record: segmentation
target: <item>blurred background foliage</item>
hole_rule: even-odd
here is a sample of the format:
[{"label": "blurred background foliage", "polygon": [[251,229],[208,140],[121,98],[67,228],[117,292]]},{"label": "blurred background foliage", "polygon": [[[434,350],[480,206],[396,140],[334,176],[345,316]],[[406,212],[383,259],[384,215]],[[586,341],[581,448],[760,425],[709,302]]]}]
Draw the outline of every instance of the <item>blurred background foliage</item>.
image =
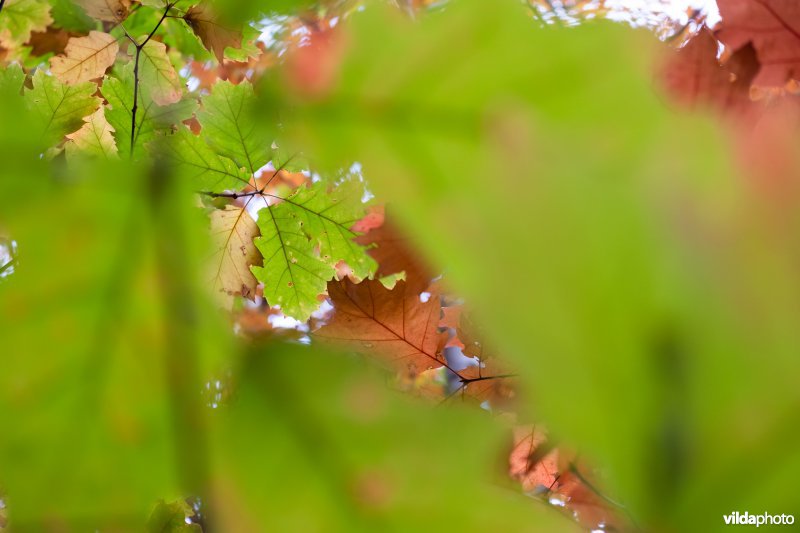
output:
[{"label": "blurred background foliage", "polygon": [[[604,6],[523,4],[514,1],[384,2],[214,2],[224,24],[248,24],[261,39],[215,45],[192,32],[186,18],[191,2],[154,32],[179,80],[178,105],[205,109],[154,127],[129,155],[131,103],[114,105],[106,90],[121,82],[132,91],[131,44],[97,88],[57,82],[45,61],[64,49],[37,54],[16,11],[32,9],[50,31],[106,31],[125,46],[127,34],[147,36],[172,7],[159,0],[119,3],[126,21],[92,19],[70,2],[7,1],[0,15],[3,69],[0,73],[0,354],[0,525],[12,531],[339,531],[442,530],[565,531],[577,527],[547,503],[549,478],[528,491],[542,500],[525,498],[509,480],[509,433],[520,424],[542,423],[552,443],[577,450],[578,458],[560,471],[574,473],[578,462],[597,466],[599,493],[623,518],[617,525],[595,519],[597,529],[715,530],[732,510],[800,514],[795,482],[800,474],[798,369],[796,203],[792,183],[770,182],[770,167],[751,174],[731,150],[735,135],[709,113],[678,110],[652,80],[658,42],[650,32],[604,22],[571,24],[588,13],[609,14]],[[225,206],[248,211],[251,199],[279,176],[275,197],[283,201],[307,180],[335,186],[363,172],[370,193],[388,203],[411,248],[442,278],[447,293],[463,298],[497,355],[515,376],[519,393],[513,413],[490,401],[480,409],[450,401],[441,405],[397,392],[397,377],[354,355],[338,353],[307,337],[305,322],[284,334],[249,334],[241,317],[254,307],[239,293],[231,311],[219,309],[204,275],[216,245],[208,234],[208,212]],[[232,174],[247,187],[208,190],[180,161],[163,157],[170,141],[227,120],[215,79],[254,81],[253,101],[236,92],[245,132],[231,142],[223,125],[202,153],[202,172]],[[63,142],[99,104],[112,126],[113,157],[65,157]],[[248,158],[254,138],[271,164],[264,175],[235,156]],[[698,17],[691,13],[669,29],[681,32]],[[798,176],[790,157],[781,175]],[[53,94],[76,106],[52,106]]]}]

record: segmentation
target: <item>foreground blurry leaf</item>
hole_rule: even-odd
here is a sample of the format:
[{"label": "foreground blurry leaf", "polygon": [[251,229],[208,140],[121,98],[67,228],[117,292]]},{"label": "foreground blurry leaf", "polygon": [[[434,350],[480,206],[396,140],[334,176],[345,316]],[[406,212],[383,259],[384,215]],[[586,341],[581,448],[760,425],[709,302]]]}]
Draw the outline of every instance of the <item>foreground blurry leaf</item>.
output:
[{"label": "foreground blurry leaf", "polygon": [[522,495],[494,485],[485,460],[499,451],[504,436],[481,410],[431,409],[429,405],[410,404],[409,399],[384,387],[381,376],[364,370],[363,365],[340,355],[309,347],[269,345],[255,347],[237,374],[241,376],[235,400],[215,412],[217,453],[215,475],[219,528],[223,531],[510,531],[571,531],[570,523],[557,513],[535,504]]},{"label": "foreground blurry leaf", "polygon": [[[224,353],[225,326],[204,306],[196,268],[205,251],[196,238],[204,234],[204,217],[185,200],[187,191],[160,170],[98,160],[73,167],[61,186],[44,175],[29,177],[31,182],[46,183],[59,200],[43,210],[29,206],[1,222],[21,243],[19,267],[0,286],[0,336],[3,340],[4,372],[0,374],[0,414],[4,425],[0,441],[0,465],[13,529],[43,531],[53,522],[69,530],[119,530],[142,529],[156,500],[169,494],[203,492],[205,456],[201,389],[209,355]],[[48,498],[41,498],[42,487],[47,487]],[[10,188],[2,182],[2,195]]]},{"label": "foreground blurry leaf", "polygon": [[92,31],[88,36],[70,39],[65,49],[65,55],[51,58],[50,62],[52,74],[61,81],[70,85],[79,83],[102,77],[108,67],[114,63],[119,47],[116,39],[107,33]]},{"label": "foreground blurry leaf", "polygon": [[[300,149],[334,168],[359,160],[379,197],[392,198],[400,220],[434,259],[448,266],[447,279],[468,301],[487,330],[487,342],[499,349],[519,371],[536,414],[558,437],[578,446],[610,472],[610,493],[630,507],[642,522],[658,527],[720,527],[720,516],[732,509],[794,509],[797,501],[786,489],[800,473],[797,389],[788,376],[797,374],[800,361],[787,348],[798,345],[798,306],[774,297],[781,286],[793,294],[798,280],[789,275],[790,249],[777,235],[767,238],[752,226],[757,208],[720,154],[719,134],[700,121],[691,122],[667,111],[640,69],[647,44],[627,29],[589,24],[575,28],[538,27],[513,1],[484,3],[461,1],[415,24],[374,7],[354,16],[340,70],[330,86],[306,99],[290,81],[280,93],[277,79],[263,85],[266,117],[281,116]],[[754,486],[743,480],[742,466],[774,472]],[[745,246],[738,235],[743,227],[753,228]],[[752,323],[755,302],[764,321]],[[766,419],[746,413],[771,413]]]}]

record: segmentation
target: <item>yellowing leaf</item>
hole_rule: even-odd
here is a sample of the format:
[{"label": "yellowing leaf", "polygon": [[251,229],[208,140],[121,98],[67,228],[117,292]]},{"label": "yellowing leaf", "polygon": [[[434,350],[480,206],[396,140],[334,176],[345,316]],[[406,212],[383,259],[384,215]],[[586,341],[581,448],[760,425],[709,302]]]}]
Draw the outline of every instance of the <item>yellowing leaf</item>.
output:
[{"label": "yellowing leaf", "polygon": [[215,253],[209,262],[213,281],[213,290],[223,294],[223,301],[230,302],[230,296],[241,296],[253,299],[258,282],[250,270],[250,266],[260,264],[261,258],[253,240],[259,235],[259,229],[255,222],[245,209],[228,205],[225,210],[217,210],[211,213],[211,231]]},{"label": "yellowing leaf", "polygon": [[64,56],[57,56],[50,59],[51,71],[58,79],[67,84],[74,84],[102,77],[108,67],[114,63],[119,47],[116,39],[107,33],[92,31],[85,37],[71,38],[66,46]]},{"label": "yellowing leaf", "polygon": [[100,107],[96,112],[85,118],[85,124],[77,131],[66,136],[68,140],[65,146],[66,154],[68,158],[85,155],[109,158],[117,156],[117,149],[113,135],[114,130],[105,117],[104,108]]},{"label": "yellowing leaf", "polygon": [[104,21],[109,21],[114,22],[123,20],[128,16],[130,5],[130,0],[74,0],[77,4],[81,6],[89,16]]},{"label": "yellowing leaf", "polygon": [[214,12],[208,2],[203,2],[188,10],[184,19],[200,39],[205,47],[215,55],[218,61],[222,64],[224,57],[224,52],[227,47],[240,48],[242,40],[242,32],[238,29],[224,26],[222,22]]},{"label": "yellowing leaf", "polygon": [[7,0],[4,5],[0,14],[0,45],[7,48],[12,48],[27,42],[30,38],[32,31],[44,31],[53,21],[50,15],[50,8],[46,3],[35,0]]},{"label": "yellowing leaf", "polygon": [[162,43],[150,39],[141,50],[140,65],[140,82],[142,87],[146,88],[150,96],[155,103],[162,106],[180,101],[182,95],[183,85],[166,53],[166,46]]}]

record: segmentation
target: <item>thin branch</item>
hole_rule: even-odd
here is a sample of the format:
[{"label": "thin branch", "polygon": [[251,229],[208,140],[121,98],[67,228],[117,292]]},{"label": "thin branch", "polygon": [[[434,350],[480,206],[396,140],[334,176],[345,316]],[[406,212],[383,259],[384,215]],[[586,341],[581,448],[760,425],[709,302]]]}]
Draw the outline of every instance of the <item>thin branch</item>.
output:
[{"label": "thin branch", "polygon": [[145,45],[149,42],[168,15],[175,3],[167,3],[164,13],[156,25],[141,44],[136,44],[136,41],[125,31],[126,35],[131,39],[135,46],[136,50],[134,65],[134,91],[133,104],[131,112],[131,129],[130,152],[130,157],[133,157],[135,142],[136,118],[138,107],[139,79],[139,68],[141,52]]},{"label": "thin branch", "polygon": [[[0,267],[0,276],[2,276],[5,272],[16,264],[16,260],[17,259],[13,258],[1,266]],[[2,5],[2,0],[0,0],[0,5]]]},{"label": "thin branch", "polygon": [[1,13],[4,6],[5,2],[5,1],[6,0],[0,0],[0,11]]}]

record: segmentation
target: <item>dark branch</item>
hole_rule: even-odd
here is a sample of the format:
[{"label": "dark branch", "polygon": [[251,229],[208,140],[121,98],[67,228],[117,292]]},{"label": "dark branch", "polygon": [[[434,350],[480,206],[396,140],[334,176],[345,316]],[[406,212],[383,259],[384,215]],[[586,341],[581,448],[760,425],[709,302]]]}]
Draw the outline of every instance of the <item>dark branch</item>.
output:
[{"label": "dark branch", "polygon": [[0,11],[1,13],[4,6],[5,2],[5,1],[6,0],[0,0]]},{"label": "dark branch", "polygon": [[125,30],[125,33],[135,46],[136,50],[134,64],[134,91],[133,104],[131,112],[131,124],[130,157],[133,157],[135,142],[136,118],[138,107],[139,79],[139,67],[141,51],[153,36],[167,17],[170,11],[176,3],[172,2],[167,4],[164,13],[156,25],[141,44],[137,44],[135,40]]}]

